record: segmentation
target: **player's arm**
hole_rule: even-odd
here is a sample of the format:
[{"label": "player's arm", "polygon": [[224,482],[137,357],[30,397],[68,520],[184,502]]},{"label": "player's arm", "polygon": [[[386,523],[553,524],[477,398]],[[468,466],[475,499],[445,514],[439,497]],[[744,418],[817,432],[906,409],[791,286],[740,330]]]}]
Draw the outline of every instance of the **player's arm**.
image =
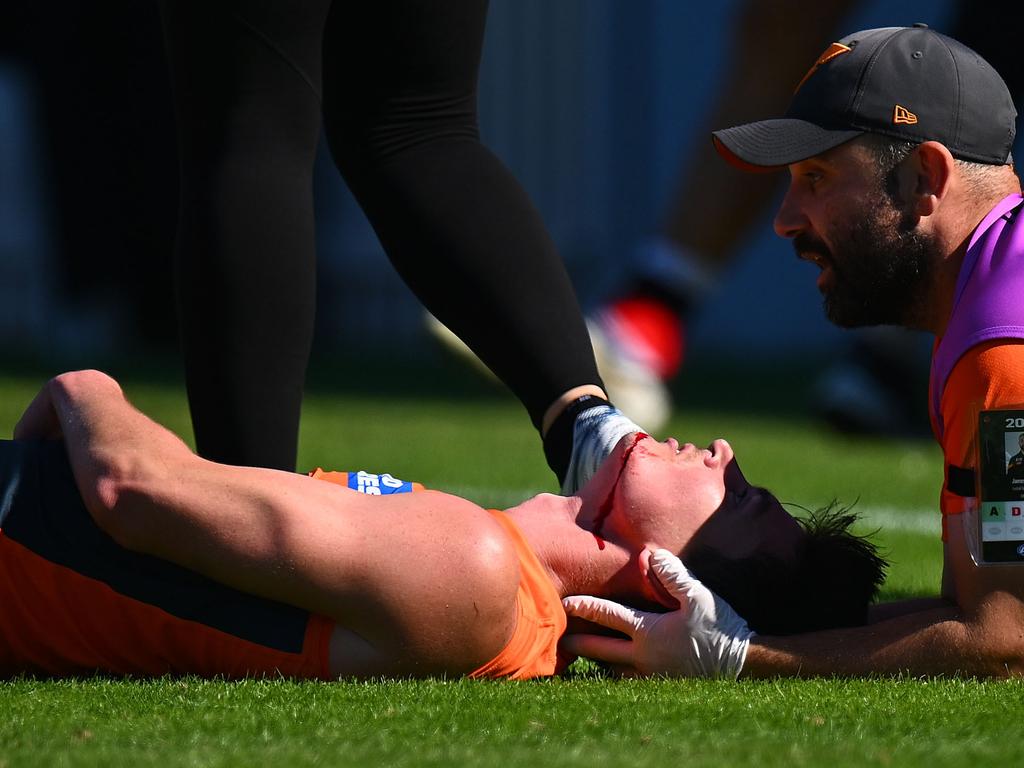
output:
[{"label": "player's arm", "polygon": [[868,626],[785,637],[754,637],[749,648],[743,674],[750,676],[847,674],[851,675],[908,673],[914,675],[952,674],[957,673],[987,677],[1024,676],[1024,567],[1010,566],[977,567],[969,557],[962,526],[953,523],[947,527],[944,574],[945,607],[931,608],[898,616]]},{"label": "player's arm", "polygon": [[625,633],[627,640],[590,635],[567,636],[563,641],[564,650],[642,673],[710,677],[751,677],[896,674],[927,675],[960,673],[987,677],[1024,676],[1024,616],[1016,614],[1015,599],[997,591],[984,600],[972,614],[966,614],[951,603],[906,613],[870,625],[780,637],[754,635],[731,607],[692,577],[677,557],[660,550],[652,569],[668,592],[680,602],[680,609],[664,614],[645,613],[598,598],[574,597],[563,600],[568,614]]},{"label": "player's arm", "polygon": [[129,405],[115,381],[94,370],[57,376],[48,387],[82,497],[97,523],[124,547],[163,558],[236,588],[331,617],[373,651],[374,672],[396,674],[469,670],[493,657],[505,644],[513,626],[518,567],[501,529],[486,512],[464,500],[431,491],[375,499],[297,474],[261,469],[224,466],[198,458],[177,437]]},{"label": "player's arm", "polygon": [[[945,517],[944,540],[943,596],[957,605],[972,633],[984,637],[984,646],[998,657],[1000,653],[1015,655],[1024,641],[1024,565],[1002,565],[978,566],[971,556],[964,524],[975,524],[965,516],[953,514]],[[1000,339],[973,347],[958,361],[949,378],[941,402],[945,431],[944,451],[951,462],[967,467],[975,467],[974,447],[978,438],[978,409],[1014,408],[1024,406],[1024,342]]]},{"label": "player's arm", "polygon": [[[783,638],[757,638],[752,642],[746,668],[747,674],[841,673],[850,674],[908,672],[912,674],[961,673],[988,676],[1022,675],[1024,666],[1024,566],[977,567],[970,557],[960,515],[946,517],[942,593],[947,605],[929,608],[927,601],[917,604],[924,609],[900,615],[906,603],[882,605],[872,610],[872,619],[887,618],[867,627]],[[976,347],[961,358],[948,381],[942,403],[947,452],[973,443],[978,405],[990,409],[1003,403],[1024,402],[1024,345],[999,341]],[[953,457],[960,464],[972,466],[970,459]]]},{"label": "player's arm", "polygon": [[1004,603],[997,599],[969,620],[953,605],[908,614],[867,626],[810,633],[785,637],[754,636],[748,649],[743,675],[749,677],[900,674],[921,675],[963,674],[984,677],[1024,676],[1024,652],[1020,637],[1010,638],[1000,617],[1006,615]]}]

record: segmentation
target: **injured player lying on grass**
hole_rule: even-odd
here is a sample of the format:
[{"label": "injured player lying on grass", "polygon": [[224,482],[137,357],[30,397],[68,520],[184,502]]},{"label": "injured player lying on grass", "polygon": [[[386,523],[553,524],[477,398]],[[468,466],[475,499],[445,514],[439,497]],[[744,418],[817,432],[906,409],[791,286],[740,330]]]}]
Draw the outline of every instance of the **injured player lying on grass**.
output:
[{"label": "injured player lying on grass", "polygon": [[15,440],[0,442],[0,674],[190,674],[233,677],[268,674],[326,679],[381,676],[533,677],[558,671],[557,643],[567,628],[560,598],[584,592],[661,610],[676,607],[649,571],[652,547],[680,553],[697,574],[766,631],[784,633],[863,622],[885,568],[871,544],[848,533],[848,515],[806,524],[792,518],[771,494],[746,482],[726,441],[716,440],[707,450],[639,435],[625,438],[578,496],[539,495],[503,512],[489,511],[451,494],[415,489],[385,476],[376,496],[338,486],[349,474],[317,472],[312,476],[215,464],[195,456],[182,441],[129,405],[116,381],[94,370],[61,375],[44,386],[15,429]]}]

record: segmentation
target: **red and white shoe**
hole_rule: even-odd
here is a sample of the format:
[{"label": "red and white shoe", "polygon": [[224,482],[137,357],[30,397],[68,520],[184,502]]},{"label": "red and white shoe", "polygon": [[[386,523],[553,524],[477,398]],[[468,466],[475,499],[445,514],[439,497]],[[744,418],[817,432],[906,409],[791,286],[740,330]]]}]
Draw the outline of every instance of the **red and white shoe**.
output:
[{"label": "red and white shoe", "polygon": [[634,296],[620,299],[605,306],[588,318],[587,322],[599,369],[611,400],[623,413],[656,433],[664,426],[671,414],[671,399],[665,382],[678,372],[683,359],[685,340],[682,324],[675,312],[656,299],[643,296]]}]

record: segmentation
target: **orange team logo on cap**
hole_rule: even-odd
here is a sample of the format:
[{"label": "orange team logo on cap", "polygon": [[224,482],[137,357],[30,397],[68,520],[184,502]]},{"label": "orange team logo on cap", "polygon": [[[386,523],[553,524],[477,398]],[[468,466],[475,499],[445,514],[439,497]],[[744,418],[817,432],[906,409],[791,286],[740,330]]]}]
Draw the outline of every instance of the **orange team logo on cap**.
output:
[{"label": "orange team logo on cap", "polygon": [[896,104],[894,108],[893,119],[893,124],[903,124],[912,125],[918,122],[917,116],[904,107],[898,104]]},{"label": "orange team logo on cap", "polygon": [[851,51],[851,47],[845,45],[834,41],[819,57],[798,84],[794,90],[794,95],[816,71],[821,66],[827,63],[838,56]]}]

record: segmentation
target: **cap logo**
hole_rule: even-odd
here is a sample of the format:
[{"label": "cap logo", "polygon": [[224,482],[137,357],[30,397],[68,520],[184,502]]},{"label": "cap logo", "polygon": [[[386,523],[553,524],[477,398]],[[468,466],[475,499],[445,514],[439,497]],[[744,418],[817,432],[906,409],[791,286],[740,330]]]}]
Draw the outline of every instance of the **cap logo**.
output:
[{"label": "cap logo", "polygon": [[819,57],[816,61],[803,77],[794,90],[794,95],[816,71],[821,66],[827,63],[838,56],[850,52],[853,48],[837,42],[833,42]]},{"label": "cap logo", "polygon": [[912,125],[918,123],[918,119],[916,115],[904,107],[898,104],[894,106],[893,123],[898,125],[901,124]]}]

